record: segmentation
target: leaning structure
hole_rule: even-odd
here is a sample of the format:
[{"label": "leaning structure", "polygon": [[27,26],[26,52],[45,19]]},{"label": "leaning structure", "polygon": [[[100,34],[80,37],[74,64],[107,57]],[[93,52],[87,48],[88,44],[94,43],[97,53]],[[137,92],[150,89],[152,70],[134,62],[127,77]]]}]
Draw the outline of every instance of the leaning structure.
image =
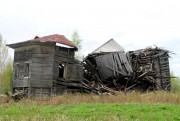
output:
[{"label": "leaning structure", "polygon": [[90,82],[94,82],[96,84],[95,87],[100,87],[96,85],[103,85],[115,91],[120,91],[137,90],[142,91],[165,90],[170,90],[171,84],[170,80],[169,55],[169,51],[158,48],[157,47],[153,48],[147,48],[134,51],[130,51],[126,53],[125,53],[123,48],[119,45],[112,39],[94,51],[90,54],[84,59],[84,66],[86,71],[84,71],[84,77],[85,79],[90,81],[89,85],[91,84]]}]

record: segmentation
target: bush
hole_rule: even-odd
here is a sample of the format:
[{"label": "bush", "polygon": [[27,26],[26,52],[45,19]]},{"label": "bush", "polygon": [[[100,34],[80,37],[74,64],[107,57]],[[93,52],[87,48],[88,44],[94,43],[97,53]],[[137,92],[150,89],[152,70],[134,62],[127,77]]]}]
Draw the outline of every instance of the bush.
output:
[{"label": "bush", "polygon": [[1,84],[2,89],[2,93],[9,92],[13,91],[12,90],[12,75],[13,71],[12,66],[12,62],[10,61],[7,65],[2,75],[2,86]]},{"label": "bush", "polygon": [[12,88],[12,75],[13,71],[12,66],[12,61],[8,54],[8,47],[6,46],[6,42],[4,41],[3,40],[0,34],[0,93],[11,92]]},{"label": "bush", "polygon": [[174,92],[178,92],[179,94],[180,90],[180,78],[179,77],[175,77],[173,72],[171,72],[171,78],[172,76],[171,81],[171,91]]}]

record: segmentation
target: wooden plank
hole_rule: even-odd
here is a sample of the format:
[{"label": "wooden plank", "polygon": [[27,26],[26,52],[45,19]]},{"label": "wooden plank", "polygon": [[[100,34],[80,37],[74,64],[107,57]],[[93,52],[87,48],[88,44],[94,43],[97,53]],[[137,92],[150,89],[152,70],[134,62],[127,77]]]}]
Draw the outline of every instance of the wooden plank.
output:
[{"label": "wooden plank", "polygon": [[82,80],[83,78],[83,74],[82,76],[83,72],[83,66],[80,64],[69,64],[65,66],[65,72],[64,76],[65,74],[64,78],[67,80]]},{"label": "wooden plank", "polygon": [[19,79],[13,80],[13,85],[14,89],[16,87],[28,87],[28,80],[30,79],[26,78],[23,78]]},{"label": "wooden plank", "polygon": [[76,61],[73,59],[67,58],[59,56],[55,56],[54,59],[56,62],[61,62],[70,63],[74,63]]},{"label": "wooden plank", "polygon": [[112,68],[108,66],[106,66],[108,69],[116,71],[116,72],[122,74],[120,75],[128,76],[126,75],[125,75],[121,72]]}]

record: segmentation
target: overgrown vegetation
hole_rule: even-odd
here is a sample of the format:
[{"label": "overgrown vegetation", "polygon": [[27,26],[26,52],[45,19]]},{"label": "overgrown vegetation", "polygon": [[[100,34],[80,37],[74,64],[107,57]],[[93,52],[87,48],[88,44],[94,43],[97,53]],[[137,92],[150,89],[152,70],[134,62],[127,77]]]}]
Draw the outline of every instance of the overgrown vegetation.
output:
[{"label": "overgrown vegetation", "polygon": [[179,92],[180,94],[180,78],[179,77],[175,77],[175,76],[173,72],[171,72],[171,78],[172,76],[171,81],[171,91],[174,92]]},{"label": "overgrown vegetation", "polygon": [[[25,98],[19,101],[18,103],[27,105],[31,104],[42,105],[52,105],[71,104],[90,103],[119,103],[123,104],[128,103],[150,103],[152,104],[161,103],[178,104],[179,106],[180,102],[180,93],[164,92],[159,91],[157,92],[146,92],[148,93],[133,92],[123,93],[123,92],[116,95],[103,95],[85,94],[64,94],[60,96],[48,98],[42,99],[44,98],[29,99],[25,99]],[[15,103],[15,101],[11,99],[7,98],[1,98],[0,103],[0,105],[9,105]]]},{"label": "overgrown vegetation", "polygon": [[0,93],[11,92],[12,74],[12,61],[8,54],[8,48],[6,46],[6,42],[3,40],[1,34],[0,37]]}]

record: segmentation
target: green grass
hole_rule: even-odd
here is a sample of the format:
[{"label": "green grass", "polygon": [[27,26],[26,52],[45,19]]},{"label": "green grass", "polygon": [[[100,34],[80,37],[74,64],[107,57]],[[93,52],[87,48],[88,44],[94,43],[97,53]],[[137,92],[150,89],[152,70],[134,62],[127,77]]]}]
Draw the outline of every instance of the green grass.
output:
[{"label": "green grass", "polygon": [[16,121],[46,121],[50,120],[57,121],[55,120],[66,121],[117,121],[121,120],[122,121],[126,120],[143,121],[154,121],[158,120],[163,121],[180,121],[180,93],[164,92],[162,91],[145,93],[135,92],[134,91],[127,93],[121,93],[114,95],[104,95],[82,94],[65,94],[60,96],[48,98],[26,98],[19,100],[21,101],[16,102],[9,97],[3,99],[3,97],[0,98],[0,120],[11,121],[11,120]]},{"label": "green grass", "polygon": [[138,103],[130,104],[110,104],[104,103],[106,104],[98,103],[94,103],[72,104],[50,105],[39,105],[41,106],[30,104],[32,105],[26,105],[18,103],[14,103],[12,104],[0,107],[0,120],[32,120],[36,121],[37,120],[50,120],[77,121],[81,120],[94,121],[100,120],[101,121],[115,121],[122,120],[153,121],[151,120],[158,121],[176,121],[180,120],[180,105],[170,104],[142,104]]}]

